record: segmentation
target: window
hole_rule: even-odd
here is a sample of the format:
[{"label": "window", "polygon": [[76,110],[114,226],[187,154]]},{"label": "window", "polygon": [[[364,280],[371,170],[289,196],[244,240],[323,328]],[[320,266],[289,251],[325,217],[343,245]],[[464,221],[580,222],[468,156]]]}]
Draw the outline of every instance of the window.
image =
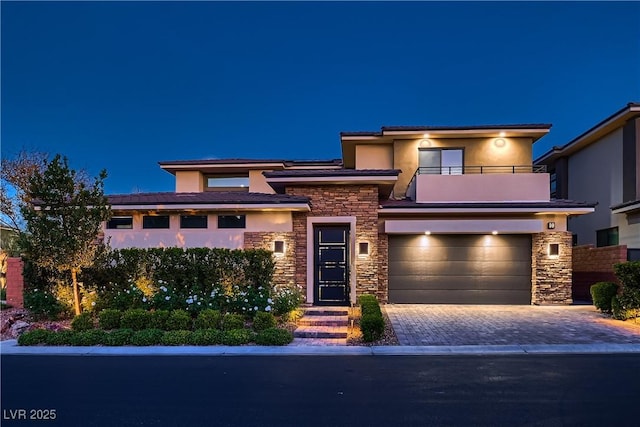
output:
[{"label": "window", "polygon": [[598,247],[619,245],[619,234],[618,227],[612,227],[607,229],[597,230],[596,235],[597,233],[596,246]]},{"label": "window", "polygon": [[218,228],[222,229],[227,228],[246,228],[246,219],[245,215],[218,215]]},{"label": "window", "polygon": [[129,216],[113,216],[107,223],[107,229],[133,229],[133,217]]},{"label": "window", "polygon": [[463,149],[419,149],[419,162],[420,174],[463,175]]},{"label": "window", "polygon": [[555,171],[551,173],[550,174],[550,197],[554,199],[557,198],[557,176]]},{"label": "window", "polygon": [[144,215],[143,218],[143,229],[169,229],[169,215]]},{"label": "window", "polygon": [[211,176],[206,178],[206,184],[207,190],[212,191],[224,191],[229,189],[240,190],[244,189],[248,191],[249,185],[249,176],[226,176]]},{"label": "window", "polygon": [[208,226],[208,219],[207,215],[180,215],[180,228],[187,229],[206,229]]}]

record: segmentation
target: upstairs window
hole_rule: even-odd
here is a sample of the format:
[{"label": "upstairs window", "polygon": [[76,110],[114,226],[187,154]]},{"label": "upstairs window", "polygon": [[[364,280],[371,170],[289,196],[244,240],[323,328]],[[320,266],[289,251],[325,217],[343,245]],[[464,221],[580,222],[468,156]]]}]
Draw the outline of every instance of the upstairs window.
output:
[{"label": "upstairs window", "polygon": [[597,230],[596,234],[597,234],[596,246],[599,247],[610,246],[614,246],[619,244],[619,232],[618,227],[612,227],[607,229]]},{"label": "upstairs window", "polygon": [[208,219],[207,215],[180,215],[180,228],[185,229],[206,229],[208,226]]},{"label": "upstairs window", "polygon": [[218,215],[218,229],[241,228],[246,228],[246,219],[245,215]]},{"label": "upstairs window", "polygon": [[107,223],[106,229],[133,229],[133,216],[113,216]]},{"label": "upstairs window", "polygon": [[459,175],[463,174],[463,149],[419,149],[419,173],[422,174]]},{"label": "upstairs window", "polygon": [[209,191],[248,191],[249,185],[249,176],[242,176],[224,175],[222,176],[210,176],[206,178],[206,189]]},{"label": "upstairs window", "polygon": [[550,197],[554,199],[557,198],[557,176],[555,171],[550,173]]},{"label": "upstairs window", "polygon": [[143,229],[170,229],[169,223],[170,225],[169,216],[167,215],[144,215],[143,218]]}]

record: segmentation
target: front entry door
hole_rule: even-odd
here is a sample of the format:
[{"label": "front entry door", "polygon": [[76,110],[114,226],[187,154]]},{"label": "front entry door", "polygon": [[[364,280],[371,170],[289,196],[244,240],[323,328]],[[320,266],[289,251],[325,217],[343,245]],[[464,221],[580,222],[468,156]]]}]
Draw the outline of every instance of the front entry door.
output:
[{"label": "front entry door", "polygon": [[349,301],[349,225],[323,225],[314,227],[314,251],[315,255],[314,266],[314,304],[319,305],[348,305]]}]

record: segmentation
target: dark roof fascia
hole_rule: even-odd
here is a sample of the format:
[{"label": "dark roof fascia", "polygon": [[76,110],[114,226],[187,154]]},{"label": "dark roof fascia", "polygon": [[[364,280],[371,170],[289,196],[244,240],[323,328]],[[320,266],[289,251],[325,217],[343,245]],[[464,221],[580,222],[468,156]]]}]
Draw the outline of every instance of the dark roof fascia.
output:
[{"label": "dark roof fascia", "polygon": [[107,196],[108,202],[112,205],[156,205],[160,204],[167,205],[182,205],[187,204],[191,205],[208,204],[206,205],[225,204],[308,204],[310,200],[308,197],[277,194],[238,192],[213,192],[191,193],[177,193],[161,192],[159,193],[144,193],[112,195]]},{"label": "dark roof fascia", "polygon": [[559,154],[578,142],[586,136],[612,120],[628,111],[630,113],[632,108],[640,108],[640,103],[630,102],[624,107],[601,121],[567,143],[561,146],[555,146],[534,160],[534,164],[547,161],[555,154]]},{"label": "dark roof fascia", "polygon": [[[637,209],[640,210],[640,199],[636,200],[625,202],[615,205],[611,206],[609,209],[613,211],[637,205]],[[633,211],[637,210],[634,207]]]},{"label": "dark roof fascia", "polygon": [[553,124],[537,123],[532,124],[514,124],[492,125],[462,126],[382,126],[380,131],[358,131],[342,132],[340,133],[341,137],[358,136],[369,136],[378,137],[383,136],[385,132],[389,132],[406,131],[410,132],[433,131],[446,131],[489,130],[505,130],[528,129],[532,129],[549,130]]},{"label": "dark roof fascia", "polygon": [[247,164],[247,165],[260,164],[272,164],[290,166],[327,166],[342,165],[342,159],[318,160],[298,160],[276,159],[202,159],[200,160],[183,160],[163,161],[157,162],[161,167],[166,166],[204,165],[217,166]]},{"label": "dark roof fascia", "polygon": [[401,209],[405,208],[412,209],[435,209],[468,208],[472,209],[483,208],[559,208],[593,208],[599,203],[595,202],[582,202],[567,200],[562,200],[558,199],[547,202],[477,202],[437,203],[421,203],[405,200],[396,201],[390,200],[382,202],[380,206],[381,209]]},{"label": "dark roof fascia", "polygon": [[267,178],[286,178],[315,177],[319,178],[332,177],[363,177],[398,176],[402,171],[398,169],[324,169],[310,170],[302,169],[298,170],[266,171],[262,174]]}]

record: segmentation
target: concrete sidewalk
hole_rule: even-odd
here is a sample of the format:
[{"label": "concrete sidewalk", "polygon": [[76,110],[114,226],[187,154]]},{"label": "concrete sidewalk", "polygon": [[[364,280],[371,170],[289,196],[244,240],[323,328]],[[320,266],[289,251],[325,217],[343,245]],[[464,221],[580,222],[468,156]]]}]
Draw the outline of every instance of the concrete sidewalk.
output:
[{"label": "concrete sidewalk", "polygon": [[7,340],[0,343],[0,355],[75,356],[320,356],[403,356],[426,355],[490,355],[561,354],[595,354],[640,353],[640,344],[569,344],[547,345],[471,345],[449,346],[298,346],[293,345],[280,347],[258,346],[194,346],[104,347],[100,346],[84,347],[76,347],[18,346],[16,340]]}]

